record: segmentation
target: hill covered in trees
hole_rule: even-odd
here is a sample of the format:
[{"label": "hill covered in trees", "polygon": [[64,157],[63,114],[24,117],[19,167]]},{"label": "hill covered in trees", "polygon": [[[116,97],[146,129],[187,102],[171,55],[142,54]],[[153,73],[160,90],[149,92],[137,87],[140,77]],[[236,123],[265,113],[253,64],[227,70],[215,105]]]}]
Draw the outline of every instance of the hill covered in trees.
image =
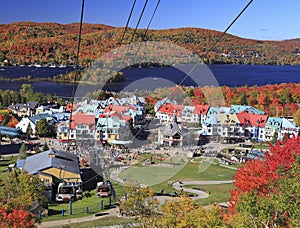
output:
[{"label": "hill covered in trees", "polygon": [[[0,63],[13,64],[19,65],[24,64],[46,64],[50,65],[71,64],[75,64],[79,27],[78,23],[67,24],[24,22],[20,22],[9,24],[0,24]],[[265,41],[241,38],[227,33],[221,40],[207,55],[203,60],[207,63],[262,64],[300,64],[300,39],[296,39],[279,41]],[[123,40],[122,45],[140,41],[157,41],[171,43],[182,47],[199,56],[204,55],[216,40],[221,36],[221,32],[207,29],[195,28],[178,28],[180,29],[150,30],[145,34],[145,30],[137,30],[133,38],[133,29],[128,29]],[[93,60],[98,59],[106,53],[118,47],[125,28],[118,28],[100,24],[84,24],[82,34],[81,50],[79,58],[80,65],[87,66],[91,64]]]}]

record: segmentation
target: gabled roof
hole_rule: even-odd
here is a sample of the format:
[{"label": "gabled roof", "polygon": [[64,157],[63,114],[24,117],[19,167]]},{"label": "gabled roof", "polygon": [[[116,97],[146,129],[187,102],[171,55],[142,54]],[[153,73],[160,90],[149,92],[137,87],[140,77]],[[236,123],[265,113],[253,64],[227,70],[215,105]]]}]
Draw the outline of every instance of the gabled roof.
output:
[{"label": "gabled roof", "polygon": [[266,124],[266,126],[274,129],[280,129],[282,123],[282,119],[280,118],[272,117],[268,117]]},{"label": "gabled roof", "polygon": [[195,105],[195,108],[193,113],[199,115],[206,115],[209,109],[209,106],[207,105]]},{"label": "gabled roof", "polygon": [[98,106],[97,104],[85,104],[80,106],[79,106],[76,111],[81,112],[88,114],[94,114],[95,110]]},{"label": "gabled roof", "polygon": [[232,114],[236,113],[240,113],[246,111],[251,114],[261,114],[261,115],[265,114],[265,112],[256,108],[252,107],[253,106],[237,105],[231,105],[230,109],[230,113]]},{"label": "gabled roof", "polygon": [[236,114],[241,124],[256,127],[264,127],[267,121],[268,117],[269,116],[265,115],[249,113],[245,110],[245,111]]},{"label": "gabled roof", "polygon": [[166,124],[166,126],[164,126],[160,127],[160,132],[164,135],[170,136],[174,136],[176,134],[183,135],[183,129],[180,128],[176,120],[176,118],[174,118],[172,122]]},{"label": "gabled roof", "polygon": [[119,113],[123,113],[127,111],[130,107],[131,106],[126,106],[114,105],[110,105],[106,107],[104,111],[104,113],[108,113],[114,111],[115,111]]},{"label": "gabled roof", "polygon": [[255,114],[249,114],[250,120],[251,125],[253,126],[260,127],[264,127],[266,124],[268,117],[267,115]]},{"label": "gabled roof", "polygon": [[80,174],[78,156],[75,154],[66,151],[50,149],[46,151],[27,157],[22,168],[30,174],[36,174],[50,168],[55,168],[67,171],[76,174]]},{"label": "gabled roof", "polygon": [[219,117],[221,124],[225,125],[240,124],[240,122],[236,114],[224,114],[220,113],[219,116]]},{"label": "gabled roof", "polygon": [[24,108],[26,109],[30,109],[32,110],[37,108],[38,104],[38,102],[28,102],[25,104],[18,103],[13,105],[8,106],[8,109],[15,110],[19,110]]},{"label": "gabled roof", "polygon": [[173,102],[167,98],[164,98],[164,99],[157,101],[154,106],[154,111],[157,112],[160,108],[161,107],[168,103],[173,104]]},{"label": "gabled roof", "polygon": [[220,114],[218,113],[225,114],[229,114],[230,112],[229,113],[230,108],[226,107],[209,107],[207,114],[206,112],[207,118],[210,118],[216,114]]},{"label": "gabled roof", "polygon": [[67,103],[66,110],[68,112],[75,111],[77,109],[78,105],[76,104],[69,103],[68,105]]},{"label": "gabled roof", "polygon": [[43,113],[30,117],[27,118],[32,122],[32,123],[37,124],[38,121],[42,119],[49,119],[53,117],[49,114],[47,113]]},{"label": "gabled roof", "polygon": [[184,105],[180,105],[167,103],[167,104],[164,105],[159,108],[158,112],[161,112],[169,115],[173,115],[176,114],[176,116],[180,116],[185,106]]},{"label": "gabled roof", "polygon": [[71,129],[73,129],[77,126],[83,124],[81,125],[86,125],[90,126],[95,125],[95,116],[90,114],[90,115],[83,113],[82,113],[79,112],[74,115],[72,115],[71,124]]},{"label": "gabled roof", "polygon": [[109,128],[107,129],[120,128],[121,126],[125,126],[126,124],[125,120],[121,120],[118,118],[114,116],[111,116],[107,118],[105,117],[99,118],[97,124],[97,128],[106,128],[104,129]]},{"label": "gabled roof", "polygon": [[289,119],[283,118],[282,119],[282,128],[287,129],[297,129],[297,127],[295,123],[288,120]]},{"label": "gabled roof", "polygon": [[124,120],[128,123],[130,123],[130,122],[132,118],[130,115],[121,115],[120,113],[114,112],[109,115],[112,116],[116,117],[120,120]]},{"label": "gabled roof", "polygon": [[218,114],[214,114],[212,115],[202,123],[207,126],[217,125],[221,124],[219,117],[219,116]]},{"label": "gabled roof", "polygon": [[116,117],[117,119],[126,121],[127,123],[131,123],[130,122],[132,118],[130,115],[123,115],[117,112],[113,111],[112,112],[106,113],[99,115],[99,118],[104,119],[112,117]]},{"label": "gabled roof", "polygon": [[194,106],[184,106],[183,111],[182,109],[182,114],[192,114],[194,112],[195,108]]}]

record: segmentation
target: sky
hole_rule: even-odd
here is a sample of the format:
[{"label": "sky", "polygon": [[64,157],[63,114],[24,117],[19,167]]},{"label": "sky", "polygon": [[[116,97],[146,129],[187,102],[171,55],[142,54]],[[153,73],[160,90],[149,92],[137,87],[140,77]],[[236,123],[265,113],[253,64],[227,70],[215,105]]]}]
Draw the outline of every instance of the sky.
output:
[{"label": "sky", "polygon": [[[206,28],[220,31],[224,31],[244,7],[251,0],[161,0],[160,4],[149,29],[160,29],[189,27]],[[264,40],[282,40],[287,39],[300,38],[300,28],[299,24],[300,18],[300,0],[254,0],[248,8],[233,25],[227,33],[246,38]],[[45,22],[53,22],[65,24],[80,21],[81,4],[82,0],[0,0],[0,24],[5,24],[22,21]],[[83,21],[87,23],[108,24],[106,25],[125,27],[134,0],[85,0],[85,4]],[[146,28],[156,4],[158,0],[149,0],[139,27]],[[144,4],[146,0],[136,0],[136,5],[129,26],[134,28]]]}]

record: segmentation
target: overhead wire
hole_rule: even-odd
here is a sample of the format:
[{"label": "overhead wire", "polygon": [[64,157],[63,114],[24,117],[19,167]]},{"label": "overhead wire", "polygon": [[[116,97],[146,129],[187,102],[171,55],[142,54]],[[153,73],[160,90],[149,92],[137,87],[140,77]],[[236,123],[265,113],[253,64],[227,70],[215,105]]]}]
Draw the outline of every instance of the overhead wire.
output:
[{"label": "overhead wire", "polygon": [[[250,0],[246,5],[238,14],[226,28],[218,38],[210,47],[204,54],[199,57],[201,59],[206,56],[207,56],[210,51],[218,44],[223,37],[228,31],[232,26],[238,19],[246,10],[251,4],[253,1],[254,0]],[[178,85],[182,85],[184,82],[196,68],[200,63],[198,61],[191,69],[183,78]],[[170,97],[170,98],[167,97],[162,104],[159,105],[158,109],[159,111],[159,108],[165,105],[168,100],[172,100],[173,99],[175,95],[175,91],[173,91],[173,92]],[[144,127],[143,127],[136,133],[134,137],[135,137],[142,131]]]},{"label": "overhead wire", "polygon": [[[211,46],[200,58],[202,58],[208,54],[220,41],[222,38],[232,26],[244,12],[251,4],[254,0],[250,0],[248,3],[240,12],[229,25],[223,32],[221,35]],[[84,0],[82,0],[82,6],[80,24],[79,38],[78,43],[76,61],[76,72],[74,82],[74,86],[73,88],[75,88],[76,83],[76,79],[78,75],[79,66],[78,65],[78,58],[80,50],[80,46],[82,27],[83,14],[84,4]],[[134,30],[133,35],[132,33],[131,43],[134,41],[135,35],[143,15],[148,2],[148,0],[146,0],[144,4],[143,8],[141,12],[137,23]],[[130,19],[132,15],[133,10],[136,3],[136,0],[135,0],[132,7],[125,27],[121,40],[120,44],[122,44],[124,38],[127,30]],[[161,0],[158,0],[157,4],[154,11],[153,12],[150,20],[142,38],[144,40],[145,37],[150,27],[151,23],[159,5],[160,1]],[[196,63],[193,68],[189,71],[179,84],[180,85],[184,84],[183,83],[195,69],[199,64],[200,63]],[[72,92],[72,97],[74,97],[75,89]],[[71,104],[72,104],[71,108],[73,108],[73,98]],[[72,115],[72,111],[71,113],[70,119],[71,120]],[[173,94],[171,97],[175,96]],[[141,127],[140,131],[143,129]],[[139,133],[139,132],[138,132],[134,137]],[[71,121],[70,121],[70,125],[71,125]],[[112,110],[112,106],[111,109],[109,110]],[[107,117],[108,119],[108,114]]]},{"label": "overhead wire", "polygon": [[[254,0],[250,0],[247,4],[239,13],[234,19],[227,27],[218,38],[210,47],[206,52],[199,57],[201,59],[206,56],[207,56],[210,51],[218,44],[223,37],[228,31],[232,26],[245,11],[251,4],[253,1]],[[200,63],[198,61],[192,68],[180,82],[178,85],[182,85],[184,82],[189,76],[196,68]]]},{"label": "overhead wire", "polygon": [[[77,50],[75,62],[76,69],[72,88],[72,92],[71,97],[72,97],[71,102],[71,110],[69,120],[69,126],[68,143],[70,140],[71,130],[72,124],[73,112],[75,96],[76,89],[77,79],[79,75],[79,60],[80,48],[82,32],[83,18],[84,12],[84,8],[85,0],[82,0],[80,17],[79,30],[77,46]],[[67,152],[69,149],[69,147],[67,147]]]},{"label": "overhead wire", "polygon": [[[138,19],[137,23],[135,27],[132,35],[131,40],[128,45],[126,53],[128,53],[130,46],[130,44],[134,42],[134,39],[138,28],[140,23],[143,16],[149,0],[146,0],[144,4],[141,12]],[[125,28],[123,32],[123,34],[119,43],[118,50],[117,48],[117,53],[119,52],[119,48],[122,44],[131,18],[136,2],[136,0],[134,0],[133,4],[131,8],[130,14],[129,14]],[[108,132],[108,128],[107,130],[108,124],[108,119],[110,116],[113,109],[114,103],[108,108],[108,112],[106,115],[106,131]],[[145,32],[149,29],[150,25],[151,21],[147,26],[147,28]],[[103,170],[104,174],[103,177],[105,174],[105,170]],[[151,20],[152,22],[153,15],[151,18]],[[156,6],[155,10],[155,12],[157,8]],[[98,153],[95,155],[98,156]],[[105,149],[103,148],[102,148],[103,150]],[[107,177],[108,179],[110,178],[108,177]],[[107,134],[108,137],[108,133]]]}]

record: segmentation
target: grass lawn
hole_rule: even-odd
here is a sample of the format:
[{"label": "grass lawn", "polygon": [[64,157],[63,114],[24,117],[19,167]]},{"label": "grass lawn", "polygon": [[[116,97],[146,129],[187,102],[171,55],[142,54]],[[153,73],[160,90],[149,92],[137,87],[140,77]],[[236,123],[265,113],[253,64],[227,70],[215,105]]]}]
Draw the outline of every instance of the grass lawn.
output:
[{"label": "grass lawn", "polygon": [[184,186],[186,187],[193,188],[197,188],[203,190],[204,190],[210,194],[208,198],[200,199],[199,199],[195,202],[199,205],[206,205],[215,203],[228,202],[230,198],[230,190],[233,189],[233,184],[222,184],[218,185],[205,185],[197,186],[199,185],[193,186]]},{"label": "grass lawn", "polygon": [[263,144],[253,144],[253,148],[256,149],[270,149],[270,148],[269,144],[265,143]]},{"label": "grass lawn", "polygon": [[181,170],[184,166],[185,163],[182,163],[182,165],[177,165],[171,166],[169,167],[164,164],[155,166],[133,166],[123,171],[119,176],[122,179],[131,180],[135,180],[142,184],[148,185],[149,186],[163,182],[168,180]]},{"label": "grass lawn", "polygon": [[[92,191],[88,194],[86,194],[82,200],[79,200],[72,202],[72,215],[70,215],[70,207],[69,202],[62,203],[58,202],[53,202],[49,203],[49,216],[47,217],[43,217],[42,221],[51,221],[63,219],[67,219],[80,217],[87,216],[101,212],[103,212],[107,209],[109,209],[109,198],[101,199],[96,197],[96,192],[94,191],[96,190]],[[101,211],[100,208],[100,200],[104,200],[103,204],[105,208],[105,210]],[[86,207],[88,207],[88,213],[86,213]],[[64,210],[64,216],[62,216],[62,210]],[[113,199],[112,201],[112,205],[114,203]]]},{"label": "grass lawn", "polygon": [[[70,211],[69,209],[70,207],[69,202],[63,203],[53,202],[49,204],[49,214],[51,214],[47,217],[43,217],[43,221],[51,221],[63,219],[67,219],[80,217],[87,216],[101,212],[105,212],[106,209],[109,209],[109,198],[103,198],[101,199],[96,197],[96,191],[94,190],[90,192],[85,192],[83,199],[72,202],[72,215],[70,215]],[[112,200],[112,204],[117,203],[120,198],[124,196],[124,192],[122,186],[113,183],[113,185],[115,189],[117,197],[117,201]],[[100,201],[103,200],[104,210],[100,210]],[[62,216],[62,210],[64,210],[65,211],[64,216]],[[88,207],[88,213],[86,213],[86,207]]]},{"label": "grass lawn", "polygon": [[175,181],[178,180],[184,181],[182,180],[232,180],[235,172],[235,170],[230,169],[222,167],[218,165],[212,164],[207,165],[207,164],[189,162],[183,169],[170,179]]},{"label": "grass lawn", "polygon": [[5,180],[7,178],[7,174],[6,171],[8,167],[8,165],[15,163],[16,163],[16,162],[18,158],[18,156],[5,156],[7,157],[2,157],[0,160],[0,179]]},{"label": "grass lawn", "polygon": [[[114,217],[106,217],[104,218],[99,218],[99,219],[87,222],[78,223],[74,224],[71,224],[67,226],[59,226],[56,228],[67,228],[65,227],[74,228],[89,228],[103,226],[110,226],[118,224],[118,225],[122,225],[125,227],[130,227],[130,225],[128,224],[136,223],[136,220],[133,218]],[[126,226],[127,225],[129,226]]]},{"label": "grass lawn", "polygon": [[[229,169],[216,165],[213,164],[208,167],[205,171],[201,172],[197,171],[199,170],[199,163],[195,163],[189,162],[184,168],[171,178],[167,181],[154,185],[150,186],[157,192],[160,192],[162,188],[163,190],[164,188],[164,193],[171,193],[175,190],[172,186],[167,183],[170,182],[175,181],[194,180],[229,180],[233,179],[233,176],[235,172],[235,170]],[[209,202],[213,203],[212,198],[208,197],[209,201]],[[212,185],[208,186],[207,184],[204,188],[209,187],[214,185]],[[225,192],[229,192],[225,189],[224,190]],[[210,193],[210,190],[206,190],[209,191]]]}]

